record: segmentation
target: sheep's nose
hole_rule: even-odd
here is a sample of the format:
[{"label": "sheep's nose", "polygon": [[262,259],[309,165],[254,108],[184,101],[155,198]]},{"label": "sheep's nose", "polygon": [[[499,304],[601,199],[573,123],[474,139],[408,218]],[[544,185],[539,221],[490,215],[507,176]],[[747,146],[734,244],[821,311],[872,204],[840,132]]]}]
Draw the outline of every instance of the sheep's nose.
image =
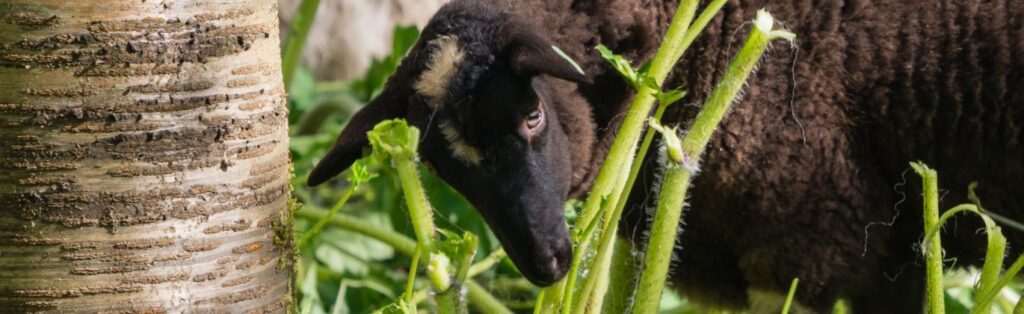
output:
[{"label": "sheep's nose", "polygon": [[562,240],[557,241],[553,248],[554,253],[551,259],[551,269],[555,270],[555,274],[556,280],[561,279],[570,268],[572,260],[572,248],[567,238]]},{"label": "sheep's nose", "polygon": [[541,265],[539,276],[531,280],[539,286],[547,286],[555,283],[563,278],[570,269],[572,261],[572,247],[567,238],[560,239],[552,243],[544,257],[546,260]]}]

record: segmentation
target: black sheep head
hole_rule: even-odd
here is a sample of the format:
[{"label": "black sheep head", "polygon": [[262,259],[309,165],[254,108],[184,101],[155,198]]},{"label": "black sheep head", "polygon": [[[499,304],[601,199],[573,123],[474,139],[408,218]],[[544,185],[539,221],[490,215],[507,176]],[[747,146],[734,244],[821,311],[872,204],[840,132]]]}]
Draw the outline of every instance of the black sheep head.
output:
[{"label": "black sheep head", "polygon": [[439,176],[467,198],[484,217],[512,260],[527,279],[540,286],[550,285],[564,277],[571,263],[572,249],[562,210],[572,183],[569,139],[559,122],[553,97],[539,76],[543,74],[575,82],[589,82],[588,78],[568,61],[559,56],[551,42],[538,28],[501,9],[474,1],[454,1],[441,9],[425,28],[422,36],[385,87],[382,93],[351,119],[334,146],[309,176],[309,185],[321,184],[350,166],[368,145],[366,134],[377,123],[385,119],[402,118],[424,131],[419,153]]}]

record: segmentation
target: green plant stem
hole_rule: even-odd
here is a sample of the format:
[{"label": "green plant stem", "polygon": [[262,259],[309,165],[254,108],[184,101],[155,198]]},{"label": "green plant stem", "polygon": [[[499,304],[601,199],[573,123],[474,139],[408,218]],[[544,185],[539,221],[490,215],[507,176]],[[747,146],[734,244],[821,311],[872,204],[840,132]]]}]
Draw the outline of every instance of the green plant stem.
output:
[{"label": "green plant stem", "polygon": [[476,282],[472,280],[468,280],[464,283],[468,289],[467,296],[470,302],[482,313],[509,314],[513,313],[506,306]]},{"label": "green plant stem", "polygon": [[703,31],[712,18],[713,19],[721,9],[729,0],[712,0],[705,8],[702,12],[688,29],[683,39],[677,54],[672,57],[678,60],[695,40]]},{"label": "green plant stem", "polygon": [[666,170],[661,192],[658,203],[645,256],[645,260],[634,307],[634,313],[657,313],[674,246],[686,191],[689,185],[691,172],[679,166],[676,166]]},{"label": "green plant stem", "polygon": [[331,218],[333,218],[348,201],[359,184],[351,183],[346,190],[342,197],[331,209],[328,215],[318,220],[313,227],[302,235],[296,245],[300,248],[304,247],[312,237],[318,234]]},{"label": "green plant stem", "polygon": [[424,250],[431,251],[433,248],[432,243],[436,232],[435,230],[431,208],[419,179],[419,174],[414,161],[410,160],[405,160],[397,158],[393,160],[394,166],[397,171],[404,195],[407,201],[410,216],[415,234],[418,242],[422,244]]},{"label": "green plant stem", "polygon": [[[339,213],[328,220],[328,225],[361,234],[382,242],[390,246],[400,253],[412,257],[417,249],[417,242],[402,234],[386,228],[382,228],[343,213]],[[304,208],[294,213],[298,217],[313,220],[317,220],[325,218],[330,214],[326,211],[308,208]]]},{"label": "green plant stem", "polygon": [[462,295],[461,286],[457,284],[449,285],[448,289],[434,296],[435,301],[438,313],[451,314],[463,314],[467,313],[464,299]]},{"label": "green plant stem", "polygon": [[498,263],[507,255],[503,249],[497,249],[489,255],[470,267],[468,273],[468,277],[474,277],[479,274],[489,269]]},{"label": "green plant stem", "polygon": [[320,0],[303,0],[300,5],[298,10],[292,23],[291,33],[285,45],[282,63],[282,71],[285,88],[290,91],[292,81],[296,69],[301,59],[302,50],[308,36],[309,31],[314,20]]},{"label": "green plant stem", "polygon": [[[1006,271],[999,280],[995,283],[994,288],[987,291],[980,290],[977,292],[984,295],[976,302],[976,305],[981,304],[987,304],[992,302],[998,295],[1000,290],[1012,281],[1024,266],[1024,255],[1022,253]],[[1016,313],[1020,306],[1019,302],[1014,311]],[[1020,299],[1024,300],[1024,296]]]},{"label": "green plant stem", "polygon": [[611,314],[627,313],[629,309],[638,282],[637,277],[639,273],[636,264],[636,257],[633,253],[633,246],[630,241],[621,237],[617,237],[611,264],[610,269],[615,269],[610,274],[609,281],[614,284],[609,286],[609,291],[604,299],[605,305],[601,312]]},{"label": "green plant stem", "polygon": [[[549,293],[545,301],[554,304],[562,301],[562,312],[570,313],[573,305],[573,292],[582,261],[593,237],[592,233],[594,228],[590,227],[608,205],[615,206],[625,183],[623,168],[628,172],[627,162],[634,158],[636,146],[646,120],[651,113],[656,98],[653,94],[654,90],[644,84],[630,107],[605,160],[599,172],[598,177],[585,203],[584,208],[577,225],[585,227],[574,229],[573,241],[577,244],[568,277],[564,280],[564,289],[561,293],[563,300],[557,300]],[[696,12],[698,0],[684,0],[679,5],[672,19],[664,40],[653,58],[649,76],[660,86],[681,55],[682,41]],[[554,286],[555,289],[562,288],[561,284]]]},{"label": "green plant stem", "polygon": [[[925,252],[926,262],[926,287],[927,309],[928,313],[937,314],[944,314],[944,300],[942,254],[941,239],[937,234],[928,236],[925,240],[927,248]],[[938,208],[938,196],[937,175],[935,171],[923,164],[917,163],[910,163],[922,179],[923,197],[924,208],[923,213],[924,226],[926,231],[936,227],[939,219]]]},{"label": "green plant stem", "polygon": [[411,262],[406,285],[405,290],[402,296],[415,312],[417,302],[413,302],[414,296],[414,285],[417,272],[417,269],[422,250],[417,249],[415,253],[413,254]]},{"label": "green plant stem", "polygon": [[314,135],[318,133],[325,122],[329,119],[347,120],[364,105],[349,94],[340,93],[329,99],[317,102],[315,106],[303,115],[294,125],[290,127],[292,136],[303,136]]},{"label": "green plant stem", "polygon": [[[608,290],[611,275],[610,262],[599,264],[596,270],[601,272],[590,275],[595,279],[592,287],[585,287],[585,292],[584,297],[579,300],[576,306],[576,313],[582,314],[589,313],[594,313],[602,311],[605,299],[604,297]],[[613,255],[610,251],[607,255],[609,261]]]},{"label": "green plant stem", "polygon": [[[591,266],[587,268],[597,271],[607,270],[611,261],[611,253],[614,249],[618,225],[620,219],[629,195],[654,137],[654,131],[649,129],[645,133],[640,149],[635,151],[637,155],[633,159],[629,174],[624,184],[620,185],[607,202],[616,206],[606,215],[599,240],[598,255],[590,262]],[[674,55],[669,59],[677,62],[711,20],[725,4],[727,0],[716,0],[709,4],[691,26],[687,28],[680,44],[674,51]],[[590,300],[604,300],[604,291],[608,290],[596,281],[601,280],[601,276],[590,276],[585,279],[581,290],[575,294],[579,299],[575,304],[593,304],[593,309],[601,308],[601,304],[594,304]],[[670,103],[660,101],[654,115],[655,119],[660,120]],[[696,10],[696,8],[685,8],[689,10]],[[585,234],[592,232],[588,230]],[[593,289],[597,289],[596,294]]]},{"label": "green plant stem", "polygon": [[[987,240],[987,246],[986,255],[979,281],[977,291],[974,295],[975,299],[974,313],[984,314],[989,312],[995,295],[1002,287],[997,284],[1004,260],[1006,244],[1006,239],[1003,235],[999,226],[987,215],[981,212],[978,206],[974,204],[961,204],[943,213],[933,226],[927,229],[925,235],[924,251],[928,251],[928,244],[927,240],[937,236],[938,232],[947,221],[955,215],[964,212],[974,213],[981,218],[986,226]],[[994,291],[991,298],[986,298]]]},{"label": "green plant stem", "polygon": [[[578,221],[578,225],[587,226],[598,216],[602,200],[612,194],[615,188],[615,184],[627,162],[632,159],[639,136],[644,127],[644,123],[650,114],[656,99],[651,88],[644,85],[631,105],[605,160],[600,170],[591,193],[585,204],[583,213]],[[649,74],[652,79],[660,86],[681,55],[682,41],[695,14],[698,1],[694,0],[683,0],[676,11],[662,44],[657,51],[653,59]]]},{"label": "green plant stem", "polygon": [[797,287],[799,283],[799,278],[794,278],[792,282],[784,304],[781,313],[784,314],[788,314],[794,298]]},{"label": "green plant stem", "polygon": [[546,304],[545,299],[545,294],[549,291],[555,291],[553,290],[541,289],[538,294],[538,296],[535,303],[534,302],[533,314],[540,314],[544,311],[542,311],[542,306]]},{"label": "green plant stem", "polygon": [[793,39],[793,34],[786,32],[772,30],[774,21],[770,15],[761,11],[747,40],[727,69],[722,80],[714,89],[678,148],[669,147],[665,149],[682,149],[682,164],[669,163],[662,183],[650,237],[646,250],[644,266],[641,276],[634,313],[657,313],[676,239],[684,202],[691,178],[698,166],[698,161],[711,137],[740,90],[771,41],[776,38]]},{"label": "green plant stem", "polygon": [[[652,129],[648,128],[645,133],[644,138],[630,169],[630,173],[622,195],[616,205],[614,215],[620,215],[624,208],[628,200],[628,196],[640,171],[656,132]],[[715,0],[708,5],[685,35],[678,59],[682,56],[699,34],[703,32],[709,21],[717,14],[728,0]],[[670,103],[659,103],[659,104],[653,117],[656,121],[660,121],[664,114]]]},{"label": "green plant stem", "polygon": [[[417,242],[402,234],[389,229],[377,227],[354,217],[339,213],[328,221],[329,225],[361,234],[382,242],[390,246],[400,253],[412,257],[418,249]],[[465,284],[468,290],[468,299],[475,307],[485,313],[513,313],[482,287],[473,280],[467,280]],[[327,211],[305,208],[295,213],[297,217],[314,220],[322,219],[328,215]],[[474,264],[471,268],[469,277],[473,277],[486,269]],[[473,269],[479,269],[474,273]]]}]

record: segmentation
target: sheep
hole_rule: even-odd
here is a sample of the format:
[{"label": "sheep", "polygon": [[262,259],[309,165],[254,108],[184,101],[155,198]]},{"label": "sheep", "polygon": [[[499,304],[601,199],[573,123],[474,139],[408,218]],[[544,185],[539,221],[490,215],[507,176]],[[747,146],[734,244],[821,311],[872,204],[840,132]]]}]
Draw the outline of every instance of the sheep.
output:
[{"label": "sheep", "polygon": [[[774,310],[792,278],[801,278],[796,298],[802,310],[825,313],[842,297],[858,312],[881,313],[921,312],[924,275],[917,244],[922,236],[919,183],[907,175],[908,161],[921,160],[940,170],[944,206],[964,202],[967,184],[977,180],[987,209],[1018,220],[1023,217],[1024,137],[1024,57],[1024,17],[1024,1],[819,1],[764,0],[728,3],[671,74],[666,86],[684,86],[692,99],[704,99],[743,38],[741,34],[757,9],[766,8],[803,39],[795,45],[774,47],[712,140],[689,198],[671,282],[693,302],[730,309]],[[440,9],[380,95],[352,118],[335,145],[309,176],[310,185],[321,184],[348,167],[368,144],[364,134],[378,121],[401,116],[423,131],[422,160],[478,209],[525,277],[541,287],[564,277],[572,252],[562,213],[562,201],[586,194],[634,93],[592,48],[601,43],[637,62],[652,56],[676,6],[676,1],[609,0],[603,1],[538,0],[486,1],[455,0]],[[630,195],[620,234],[642,244],[659,168],[651,153]],[[947,255],[961,265],[977,265],[985,249],[974,218],[958,218],[942,236]],[[700,105],[673,105],[661,122],[686,126]],[[1006,229],[1013,255],[1024,242],[1024,233]],[[555,45],[578,62],[582,73],[552,51]]]}]

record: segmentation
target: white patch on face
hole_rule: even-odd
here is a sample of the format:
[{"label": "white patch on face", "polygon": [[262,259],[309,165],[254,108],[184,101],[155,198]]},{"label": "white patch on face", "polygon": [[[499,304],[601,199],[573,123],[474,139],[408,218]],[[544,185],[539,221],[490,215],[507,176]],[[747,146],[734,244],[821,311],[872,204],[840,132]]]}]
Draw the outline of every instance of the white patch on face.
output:
[{"label": "white patch on face", "polygon": [[[754,289],[748,289],[749,307],[749,313],[756,314],[780,313],[784,305],[787,296],[776,292]],[[813,313],[815,312],[793,300],[790,307],[790,313],[796,314]]]},{"label": "white patch on face", "polygon": [[435,110],[438,110],[446,93],[449,81],[455,74],[464,56],[464,52],[458,47],[457,41],[457,37],[451,36],[441,36],[429,43],[439,48],[430,56],[427,65],[427,69],[421,74],[419,80],[413,85],[418,93],[426,97],[429,105]]},{"label": "white patch on face", "polygon": [[449,147],[452,152],[454,157],[474,166],[479,166],[482,159],[482,157],[478,149],[466,143],[458,129],[457,130],[451,121],[444,121],[439,124],[440,129],[445,138],[449,143]]}]

